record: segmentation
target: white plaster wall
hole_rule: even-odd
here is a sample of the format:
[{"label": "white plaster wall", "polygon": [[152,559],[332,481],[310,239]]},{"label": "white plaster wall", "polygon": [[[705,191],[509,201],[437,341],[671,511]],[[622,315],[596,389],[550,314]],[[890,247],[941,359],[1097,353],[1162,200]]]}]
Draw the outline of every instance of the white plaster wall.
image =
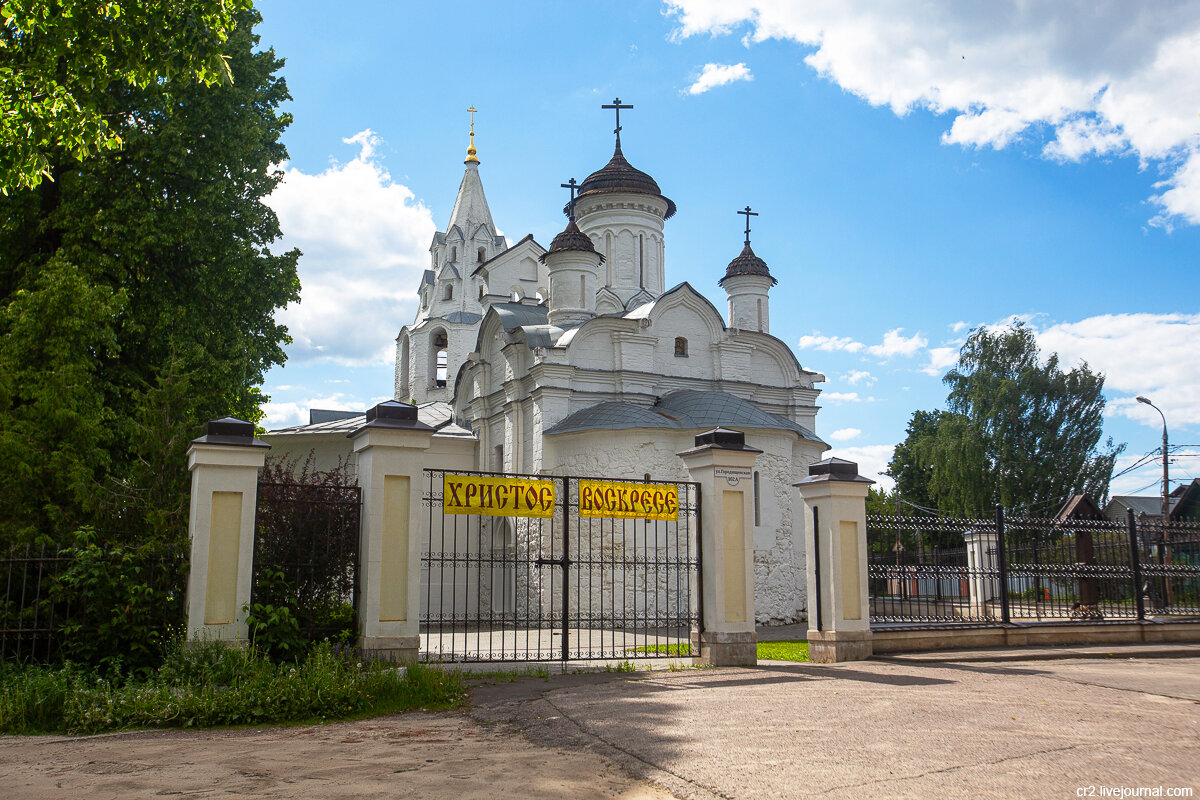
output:
[{"label": "white plaster wall", "polygon": [[[796,435],[783,432],[747,431],[747,444],[765,451],[758,456],[756,469],[760,474],[760,524],[755,527],[755,555],[754,560],[756,621],[763,624],[786,624],[806,619],[806,582],[802,532],[795,529],[802,524],[792,484],[807,473],[808,464],[820,457],[813,446],[795,447]],[[573,433],[545,438],[545,470],[554,474],[642,479],[647,471],[654,480],[690,480],[689,475],[677,453],[693,447],[696,431],[636,430]],[[635,596],[646,588],[637,583],[628,585],[628,603],[645,602]]]},{"label": "white plaster wall", "polygon": [[606,194],[580,199],[576,207],[577,222],[582,232],[589,236],[597,250],[607,257],[600,279],[626,302],[643,287],[656,297],[665,290],[663,233],[666,202],[658,198],[641,195]]}]

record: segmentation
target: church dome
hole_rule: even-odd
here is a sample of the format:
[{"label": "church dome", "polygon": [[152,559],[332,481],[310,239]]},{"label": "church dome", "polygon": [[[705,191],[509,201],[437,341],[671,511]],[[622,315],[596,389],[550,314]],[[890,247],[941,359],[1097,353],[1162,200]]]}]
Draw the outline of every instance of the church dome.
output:
[{"label": "church dome", "polygon": [[597,253],[591,239],[585,234],[581,232],[573,218],[570,218],[565,229],[552,240],[550,247],[539,259],[544,264],[547,256],[553,253],[567,251],[580,251],[598,254],[601,264],[604,260],[604,256]]},{"label": "church dome", "polygon": [[588,176],[580,186],[579,199],[600,194],[641,194],[659,197],[667,203],[667,211],[663,219],[669,218],[677,212],[675,203],[663,195],[657,183],[650,175],[633,167],[625,158],[618,141],[613,157],[605,166]]},{"label": "church dome", "polygon": [[747,242],[739,255],[729,263],[724,277],[717,283],[722,286],[726,280],[738,276],[762,276],[770,279],[772,285],[777,284],[777,280],[771,275],[765,261],[758,257]]}]

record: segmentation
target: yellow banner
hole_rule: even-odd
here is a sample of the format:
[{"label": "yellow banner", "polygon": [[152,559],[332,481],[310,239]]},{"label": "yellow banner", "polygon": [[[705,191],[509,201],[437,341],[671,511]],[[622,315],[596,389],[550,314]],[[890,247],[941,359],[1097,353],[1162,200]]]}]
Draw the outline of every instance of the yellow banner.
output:
[{"label": "yellow banner", "polygon": [[632,519],[647,519],[672,521],[677,520],[679,507],[678,486],[673,484],[657,484],[580,480],[578,484],[579,490],[579,516],[584,517],[606,517]]},{"label": "yellow banner", "polygon": [[446,473],[443,482],[443,512],[447,514],[460,514],[549,518],[553,516],[555,505],[555,486],[553,481],[532,479],[476,476]]}]

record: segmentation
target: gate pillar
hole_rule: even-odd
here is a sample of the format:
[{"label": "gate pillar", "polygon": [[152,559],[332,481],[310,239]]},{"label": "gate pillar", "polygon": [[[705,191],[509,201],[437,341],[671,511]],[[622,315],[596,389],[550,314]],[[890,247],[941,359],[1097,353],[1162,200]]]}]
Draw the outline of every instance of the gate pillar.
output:
[{"label": "gate pillar", "polygon": [[692,478],[700,487],[702,629],[699,642],[701,659],[716,666],[754,666],[757,662],[753,565],[753,469],[760,450],[746,446],[743,432],[718,428],[695,437],[695,448],[679,453]]},{"label": "gate pillar", "polygon": [[859,476],[856,463],[830,457],[809,466],[809,477],[796,484],[804,501],[809,627],[807,634],[810,661],[828,663],[869,658],[872,653],[868,581],[865,500],[872,480]]},{"label": "gate pillar", "polygon": [[189,515],[190,564],[186,603],[188,640],[206,639],[242,643],[248,641],[245,608],[249,605],[253,572],[254,533],[258,475],[270,445],[255,438],[253,424],[230,417],[208,421],[205,435],[193,440],[187,452],[191,484]]},{"label": "gate pillar", "polygon": [[358,612],[360,647],[400,661],[416,661],[419,650],[419,595],[421,496],[421,474],[434,429],[418,420],[415,406],[388,400],[366,411],[366,425],[349,435],[358,460],[358,480],[362,494]]}]

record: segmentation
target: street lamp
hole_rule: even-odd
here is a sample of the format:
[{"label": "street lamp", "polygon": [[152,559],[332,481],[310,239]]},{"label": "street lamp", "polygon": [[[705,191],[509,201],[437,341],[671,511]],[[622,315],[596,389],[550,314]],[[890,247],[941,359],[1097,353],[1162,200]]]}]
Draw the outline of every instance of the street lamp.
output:
[{"label": "street lamp", "polygon": [[1162,484],[1162,525],[1166,525],[1169,518],[1169,489],[1168,466],[1168,435],[1165,417],[1162,411],[1144,396],[1136,396],[1137,402],[1148,405],[1158,411],[1163,422],[1162,455],[1162,467],[1163,471]]},{"label": "street lamp", "polygon": [[[1168,435],[1165,417],[1162,411],[1147,398],[1143,396],[1136,396],[1137,402],[1148,405],[1158,411],[1163,422],[1162,457],[1162,474],[1161,537],[1160,558],[1168,562],[1171,558],[1169,547],[1169,535],[1168,526],[1170,509],[1169,496],[1168,451]],[[1168,605],[1172,605],[1174,592],[1169,577],[1163,575],[1165,601]]]}]

